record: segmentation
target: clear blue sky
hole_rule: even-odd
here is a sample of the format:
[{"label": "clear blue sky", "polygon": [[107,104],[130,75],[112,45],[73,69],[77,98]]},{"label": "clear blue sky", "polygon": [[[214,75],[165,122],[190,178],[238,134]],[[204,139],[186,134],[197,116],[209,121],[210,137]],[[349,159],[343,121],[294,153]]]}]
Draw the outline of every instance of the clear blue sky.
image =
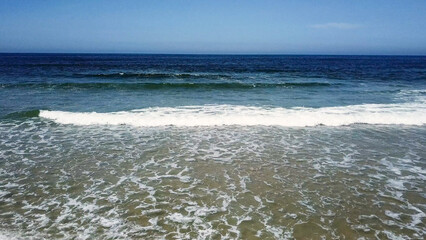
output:
[{"label": "clear blue sky", "polygon": [[278,0],[210,0],[154,0],[150,1],[70,0],[0,0],[0,52],[80,52],[103,53],[235,53],[300,54],[403,54],[426,55],[426,0],[421,0],[296,0],[292,1]]}]

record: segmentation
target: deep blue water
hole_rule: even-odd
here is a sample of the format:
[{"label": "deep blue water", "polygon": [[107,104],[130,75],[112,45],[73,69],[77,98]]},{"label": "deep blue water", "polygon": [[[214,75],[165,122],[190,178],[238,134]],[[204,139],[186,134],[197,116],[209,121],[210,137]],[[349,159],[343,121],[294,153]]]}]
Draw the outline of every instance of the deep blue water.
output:
[{"label": "deep blue water", "polygon": [[82,54],[0,54],[0,116],[18,112],[41,109],[71,111],[84,111],[108,112],[155,107],[218,104],[253,106],[278,106],[288,108],[301,106],[313,108],[377,103],[382,104],[406,101],[400,98],[401,91],[422,90],[426,89],[426,57],[400,56],[308,56],[212,55],[134,55]]}]

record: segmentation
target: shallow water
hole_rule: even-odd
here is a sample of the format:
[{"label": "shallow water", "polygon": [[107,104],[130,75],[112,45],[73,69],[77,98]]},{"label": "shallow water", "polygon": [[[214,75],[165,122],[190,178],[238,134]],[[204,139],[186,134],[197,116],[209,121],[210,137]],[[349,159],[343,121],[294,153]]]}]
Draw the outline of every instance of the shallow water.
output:
[{"label": "shallow water", "polygon": [[1,195],[0,215],[2,228],[23,237],[32,236],[53,238],[164,238],[203,239],[207,237],[228,239],[289,238],[387,238],[422,238],[425,233],[425,152],[426,132],[423,127],[394,127],[361,125],[350,127],[326,128],[238,127],[206,127],[184,128],[169,127],[151,128],[80,126],[63,125],[34,119],[16,125],[12,122],[1,124],[0,131],[9,133],[1,139],[1,171],[0,175]]}]

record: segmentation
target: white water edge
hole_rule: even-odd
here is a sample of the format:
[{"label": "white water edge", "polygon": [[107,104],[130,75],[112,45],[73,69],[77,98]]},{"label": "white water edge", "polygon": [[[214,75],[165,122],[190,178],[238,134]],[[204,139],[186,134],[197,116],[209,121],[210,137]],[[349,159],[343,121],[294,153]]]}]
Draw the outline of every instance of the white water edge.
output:
[{"label": "white water edge", "polygon": [[426,124],[426,104],[422,102],[410,102],[412,103],[390,104],[368,104],[333,107],[311,108],[300,107],[292,108],[270,107],[258,107],[234,105],[211,105],[195,106],[169,107],[156,107],[126,111],[104,113],[92,112],[73,112],[41,110],[39,116],[43,118],[49,119],[61,124],[88,125],[120,125],[143,126],[209,126],[232,125],[255,126],[253,125],[276,126],[299,127],[323,125],[328,126],[340,126],[354,124],[379,124],[387,125],[391,124],[410,125],[421,125]]}]

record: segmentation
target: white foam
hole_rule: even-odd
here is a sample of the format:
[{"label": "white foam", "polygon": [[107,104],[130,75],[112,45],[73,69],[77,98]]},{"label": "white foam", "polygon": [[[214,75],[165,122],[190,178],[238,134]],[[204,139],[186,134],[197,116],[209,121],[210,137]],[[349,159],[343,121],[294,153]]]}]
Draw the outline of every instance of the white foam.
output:
[{"label": "white foam", "polygon": [[169,125],[180,126],[204,126],[227,125],[268,125],[298,127],[322,125],[331,126],[337,126],[348,125],[357,123],[372,124],[392,124],[421,125],[426,124],[426,103],[422,102],[410,102],[412,103],[390,104],[375,104],[353,105],[336,107],[310,108],[299,107],[295,108],[267,107],[255,107],[232,105],[215,105],[172,107],[158,107],[127,111],[105,113],[89,112],[76,112],[54,111],[44,110],[40,111],[40,117],[46,118],[62,124],[89,125],[121,125],[144,126],[165,126]]},{"label": "white foam", "polygon": [[395,189],[402,190],[406,190],[405,186],[404,185],[404,181],[400,180],[393,179],[389,179],[388,182],[388,186],[393,188]]},{"label": "white foam", "polygon": [[2,190],[0,190],[0,199],[4,196],[5,196],[10,193],[10,192]]},{"label": "white foam", "polygon": [[386,210],[385,213],[385,215],[391,218],[399,220],[400,218],[401,213],[400,215],[400,213],[396,213],[389,210]]},{"label": "white foam", "polygon": [[23,239],[19,234],[19,233],[9,231],[1,230],[0,233],[0,240],[16,240]]},{"label": "white foam", "polygon": [[195,219],[194,217],[185,216],[179,213],[174,213],[166,217],[170,220],[177,223],[190,223],[196,220]]}]

